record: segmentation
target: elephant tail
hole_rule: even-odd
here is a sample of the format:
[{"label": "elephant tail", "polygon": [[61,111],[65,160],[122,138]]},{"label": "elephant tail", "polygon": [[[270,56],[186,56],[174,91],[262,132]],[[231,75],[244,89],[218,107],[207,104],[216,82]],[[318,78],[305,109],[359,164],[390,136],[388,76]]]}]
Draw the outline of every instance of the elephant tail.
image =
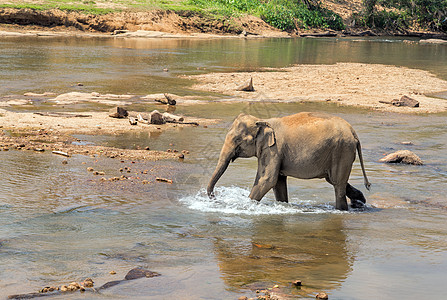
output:
[{"label": "elephant tail", "polygon": [[364,184],[367,190],[369,191],[371,186],[371,184],[368,180],[365,170],[362,153],[360,141],[359,140],[355,133],[354,134],[357,140],[357,149],[360,162],[361,168],[362,168],[362,172],[364,177]]}]

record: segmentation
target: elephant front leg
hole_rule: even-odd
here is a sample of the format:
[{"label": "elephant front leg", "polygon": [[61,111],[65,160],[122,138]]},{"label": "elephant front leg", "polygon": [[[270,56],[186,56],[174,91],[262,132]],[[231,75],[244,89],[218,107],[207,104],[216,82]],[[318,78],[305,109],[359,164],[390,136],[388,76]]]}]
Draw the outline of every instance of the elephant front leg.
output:
[{"label": "elephant front leg", "polygon": [[274,193],[277,201],[284,202],[288,203],[288,199],[287,182],[287,176],[279,175],[278,178],[276,185],[273,188]]},{"label": "elephant front leg", "polygon": [[259,176],[257,175],[255,182],[253,186],[249,197],[254,200],[259,201],[263,198],[266,193],[275,186],[276,182],[276,180],[272,180],[274,179],[266,176]]},{"label": "elephant front leg", "polygon": [[278,180],[279,170],[278,170],[270,165],[266,167],[262,164],[258,162],[258,169],[255,181],[253,186],[249,197],[254,200],[260,201],[269,190],[276,186]]}]

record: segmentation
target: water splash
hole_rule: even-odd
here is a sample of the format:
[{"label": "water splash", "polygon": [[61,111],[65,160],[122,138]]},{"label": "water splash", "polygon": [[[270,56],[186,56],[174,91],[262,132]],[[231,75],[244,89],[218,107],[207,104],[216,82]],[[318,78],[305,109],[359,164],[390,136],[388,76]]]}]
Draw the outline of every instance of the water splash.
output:
[{"label": "water splash", "polygon": [[248,190],[238,187],[233,186],[231,187],[219,187],[215,189],[216,198],[210,199],[207,195],[206,190],[202,189],[195,195],[182,198],[179,201],[191,209],[203,212],[216,212],[230,214],[253,215],[298,214],[307,213],[311,214],[328,213],[342,213],[329,204],[323,204],[308,200],[301,200],[291,199],[291,203],[282,203],[272,200],[264,199],[260,202],[255,201],[250,199]]}]

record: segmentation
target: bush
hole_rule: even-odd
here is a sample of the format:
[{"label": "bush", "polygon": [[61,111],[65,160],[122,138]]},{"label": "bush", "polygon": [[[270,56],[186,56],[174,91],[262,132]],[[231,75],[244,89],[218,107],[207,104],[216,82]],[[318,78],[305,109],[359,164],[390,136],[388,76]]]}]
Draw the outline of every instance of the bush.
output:
[{"label": "bush", "polygon": [[216,12],[223,13],[227,15],[236,15],[239,13],[249,13],[258,15],[267,23],[279,29],[289,31],[295,29],[298,25],[307,28],[329,28],[341,31],[344,27],[341,17],[329,10],[315,6],[311,9],[301,2],[296,0],[273,0],[269,1],[265,0],[219,0],[215,1],[207,0],[189,0],[189,4],[193,4],[212,12]]}]

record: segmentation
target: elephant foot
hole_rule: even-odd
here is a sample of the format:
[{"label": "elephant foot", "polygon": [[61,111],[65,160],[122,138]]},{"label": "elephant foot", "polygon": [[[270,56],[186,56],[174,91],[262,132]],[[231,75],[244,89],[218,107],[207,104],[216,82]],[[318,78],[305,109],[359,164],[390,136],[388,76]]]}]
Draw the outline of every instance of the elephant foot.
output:
[{"label": "elephant foot", "polygon": [[355,200],[351,200],[351,207],[356,209],[360,209],[365,207],[366,206],[365,203],[360,200],[354,199]]},{"label": "elephant foot", "polygon": [[348,183],[346,187],[346,193],[347,197],[351,200],[351,207],[354,208],[361,208],[365,206],[366,200],[362,192],[355,188],[351,185]]}]

